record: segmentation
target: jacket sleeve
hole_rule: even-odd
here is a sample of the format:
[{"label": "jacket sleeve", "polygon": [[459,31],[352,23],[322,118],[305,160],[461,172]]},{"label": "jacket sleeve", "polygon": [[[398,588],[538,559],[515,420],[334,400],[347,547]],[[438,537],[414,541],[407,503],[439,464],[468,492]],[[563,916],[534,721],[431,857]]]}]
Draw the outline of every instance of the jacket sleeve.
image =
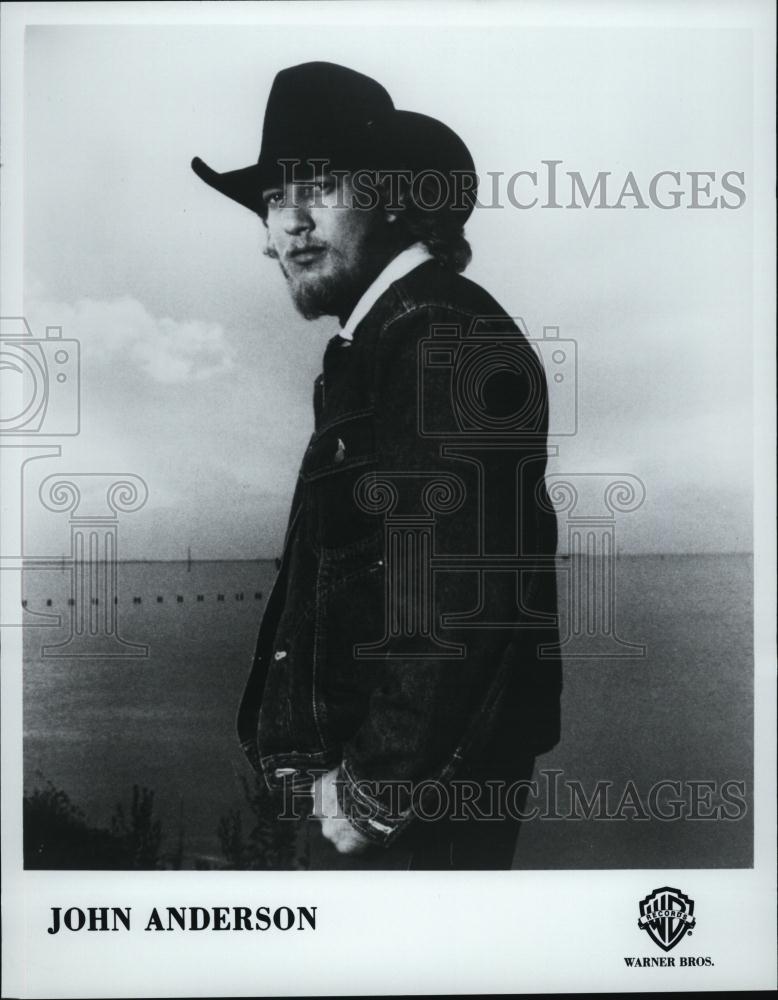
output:
[{"label": "jacket sleeve", "polygon": [[[448,327],[455,344],[467,331],[473,318],[438,306],[415,308],[383,330],[378,347],[375,384],[376,486],[394,490],[394,515],[406,526],[415,524],[428,541],[407,542],[386,553],[387,571],[394,575],[387,587],[388,633],[363,723],[345,746],[339,777],[341,805],[354,826],[376,842],[388,843],[411,818],[414,790],[424,783],[445,778],[459,764],[464,739],[476,727],[482,740],[487,737],[491,718],[489,705],[515,639],[516,575],[507,572],[479,575],[474,559],[486,546],[492,553],[515,553],[520,535],[538,533],[541,524],[533,522],[534,498],[522,506],[524,524],[517,524],[516,460],[497,458],[486,471],[478,450],[461,445],[462,433],[435,433],[436,429],[454,428],[463,402],[456,394],[472,390],[456,384],[444,350],[424,355],[433,325]],[[528,391],[526,381],[500,364],[497,378],[475,402],[496,418]],[[475,613],[480,606],[502,628],[443,627],[444,615]],[[545,464],[545,415],[540,434],[531,437],[542,469]],[[426,555],[433,555],[439,569],[426,577],[418,569]],[[490,496],[488,519],[484,508],[484,484],[487,473]],[[549,545],[535,539],[536,550]]]}]

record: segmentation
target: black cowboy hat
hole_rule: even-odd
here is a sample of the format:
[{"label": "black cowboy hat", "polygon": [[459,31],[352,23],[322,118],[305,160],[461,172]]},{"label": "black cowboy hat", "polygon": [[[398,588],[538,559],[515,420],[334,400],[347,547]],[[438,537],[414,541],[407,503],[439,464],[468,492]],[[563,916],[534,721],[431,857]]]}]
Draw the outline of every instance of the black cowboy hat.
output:
[{"label": "black cowboy hat", "polygon": [[[372,78],[340,65],[324,62],[311,62],[281,70],[275,77],[267,102],[258,163],[236,170],[218,173],[196,156],[190,166],[203,181],[240,204],[263,215],[262,191],[279,183],[281,179],[318,161],[326,161],[328,170],[407,171],[414,176],[435,172],[442,178],[433,199],[436,209],[454,213],[464,222],[473,210],[477,181],[473,160],[464,142],[452,129],[430,116],[396,109],[386,89]],[[288,166],[296,161],[301,167]]]}]

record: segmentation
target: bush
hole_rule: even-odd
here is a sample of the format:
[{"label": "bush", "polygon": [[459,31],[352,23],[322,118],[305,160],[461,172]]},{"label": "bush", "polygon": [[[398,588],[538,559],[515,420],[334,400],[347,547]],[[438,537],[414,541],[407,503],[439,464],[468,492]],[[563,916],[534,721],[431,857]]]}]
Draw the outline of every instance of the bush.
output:
[{"label": "bush", "polygon": [[128,817],[122,804],[117,805],[109,830],[89,825],[82,810],[73,804],[66,792],[46,780],[44,788],[35,787],[23,800],[23,839],[25,867],[29,869],[47,869],[138,870],[165,867],[160,852],[162,837],[161,823],[153,818],[154,791],[134,785]]},{"label": "bush", "polygon": [[234,809],[220,819],[217,830],[222,853],[226,860],[226,867],[239,870],[293,869],[298,867],[295,857],[295,824],[290,822],[283,823],[277,820],[278,803],[271,795],[261,775],[255,775],[253,785],[244,776],[240,777],[245,802],[248,806],[253,820],[253,825],[247,837],[244,836],[243,819],[240,809]]}]

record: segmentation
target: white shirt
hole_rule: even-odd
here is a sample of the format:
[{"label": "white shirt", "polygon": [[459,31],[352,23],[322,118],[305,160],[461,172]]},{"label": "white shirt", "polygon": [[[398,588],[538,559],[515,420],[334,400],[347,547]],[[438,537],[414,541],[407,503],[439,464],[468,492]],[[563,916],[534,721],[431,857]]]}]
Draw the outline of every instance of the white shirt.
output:
[{"label": "white shirt", "polygon": [[389,288],[391,284],[403,277],[418,266],[431,258],[431,254],[423,243],[417,242],[405,249],[390,261],[361,296],[339,334],[341,338],[351,342],[356,328],[382,294]]}]

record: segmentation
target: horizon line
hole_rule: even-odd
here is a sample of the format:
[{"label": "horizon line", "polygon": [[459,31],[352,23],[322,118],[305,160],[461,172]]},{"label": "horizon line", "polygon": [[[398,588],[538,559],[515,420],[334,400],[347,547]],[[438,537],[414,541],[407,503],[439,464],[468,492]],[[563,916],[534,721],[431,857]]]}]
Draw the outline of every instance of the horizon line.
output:
[{"label": "horizon line", "polygon": [[[220,557],[198,558],[177,557],[165,558],[120,558],[115,561],[121,563],[181,563],[186,564],[228,562],[244,562],[248,563],[269,562],[280,560],[279,556],[235,557],[224,556]],[[626,552],[617,552],[615,557],[651,557],[748,555],[753,556],[753,550],[727,550],[681,551],[664,550],[666,551]],[[39,565],[50,565],[56,567],[74,560],[69,556],[64,554],[58,557],[29,555],[22,557],[22,562],[33,562]],[[573,554],[565,552],[556,552],[556,558],[574,558]],[[577,558],[592,558],[584,553],[579,553]],[[96,559],[95,563],[106,563],[112,560]]]}]

